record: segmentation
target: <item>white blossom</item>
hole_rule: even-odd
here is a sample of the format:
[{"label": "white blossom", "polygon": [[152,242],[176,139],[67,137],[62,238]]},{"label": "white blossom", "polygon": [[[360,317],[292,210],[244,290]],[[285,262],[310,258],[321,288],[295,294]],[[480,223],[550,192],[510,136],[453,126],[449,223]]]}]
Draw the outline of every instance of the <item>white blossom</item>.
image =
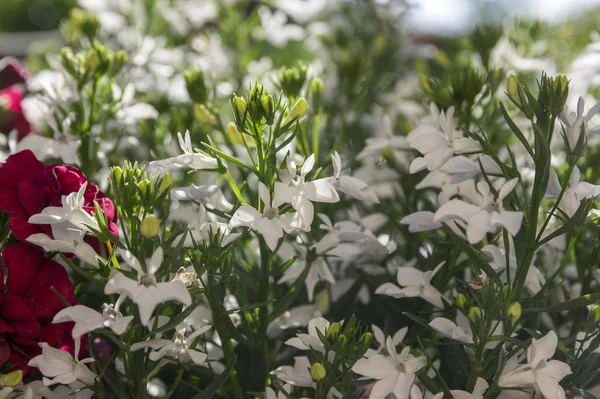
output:
[{"label": "white blossom", "polygon": [[463,313],[457,310],[456,324],[450,320],[442,317],[435,317],[429,324],[429,326],[445,337],[467,344],[474,344],[473,335],[469,321]]},{"label": "white blossom", "polygon": [[56,384],[70,384],[79,381],[87,385],[93,385],[97,376],[84,365],[94,361],[90,358],[79,361],[75,359],[66,351],[54,348],[44,342],[39,344],[42,349],[42,354],[31,359],[27,365],[39,368],[44,377],[43,380],[44,385],[48,386]]},{"label": "white blossom", "polygon": [[137,280],[130,279],[122,273],[117,273],[110,279],[105,287],[105,294],[110,294],[119,293],[127,295],[138,307],[141,324],[147,326],[151,316],[156,306],[164,302],[171,301],[177,301],[182,303],[187,306],[191,304],[191,297],[184,284],[180,281],[162,282],[157,282],[155,274],[162,264],[163,258],[163,250],[159,247],[153,254],[146,271],[143,270],[141,265],[137,259],[131,255],[125,258],[130,267],[136,271],[137,275]]},{"label": "white blossom", "polygon": [[150,162],[146,170],[150,175],[157,175],[174,171],[183,168],[189,168],[194,170],[215,169],[218,167],[216,159],[209,157],[209,156],[199,152],[195,152],[192,147],[189,130],[185,132],[185,140],[179,132],[178,134],[178,138],[181,150],[183,151],[183,154],[175,157]]},{"label": "white blossom", "polygon": [[207,358],[207,354],[194,349],[193,348],[194,341],[201,335],[210,329],[211,325],[206,325],[197,329],[189,336],[185,337],[184,330],[177,331],[174,337],[173,341],[166,339],[155,339],[133,344],[129,350],[136,351],[145,348],[151,348],[152,350],[148,356],[150,360],[157,361],[166,356],[174,358],[183,363],[188,363],[201,364],[205,362]]},{"label": "white blossom", "polygon": [[399,267],[397,273],[397,281],[400,287],[390,283],[385,283],[376,289],[376,294],[381,294],[391,296],[395,298],[414,297],[420,297],[435,306],[436,308],[443,309],[444,305],[442,301],[442,294],[430,283],[432,278],[443,265],[443,262],[434,269],[436,270],[423,272],[413,267]]},{"label": "white blossom", "polygon": [[508,361],[505,366],[498,382],[499,386],[505,388],[525,388],[534,387],[538,391],[547,399],[562,399],[566,398],[564,390],[559,384],[562,379],[571,373],[571,368],[566,364],[557,360],[550,360],[554,355],[558,342],[558,337],[554,331],[551,331],[543,337],[539,339],[533,338],[531,344],[527,350],[527,362],[519,366],[519,358],[515,356]]}]

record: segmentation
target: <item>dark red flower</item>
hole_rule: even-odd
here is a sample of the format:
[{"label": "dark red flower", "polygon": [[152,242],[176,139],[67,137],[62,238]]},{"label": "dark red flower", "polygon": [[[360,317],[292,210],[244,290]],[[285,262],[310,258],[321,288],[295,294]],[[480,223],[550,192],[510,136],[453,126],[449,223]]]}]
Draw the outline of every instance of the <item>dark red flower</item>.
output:
[{"label": "dark red flower", "polygon": [[[43,209],[49,206],[61,206],[61,198],[79,190],[87,179],[81,171],[74,167],[63,165],[45,165],[36,158],[31,151],[27,150],[9,156],[4,164],[0,164],[0,210],[9,213],[9,226],[14,235],[21,241],[25,241],[31,234],[44,233],[52,236],[50,225],[37,225],[28,223],[30,216],[40,213]],[[109,222],[109,229],[114,235],[118,235],[117,220],[116,212],[113,204],[97,186],[88,182],[84,196],[85,200],[84,209],[90,213],[94,211],[94,203],[98,203],[100,207],[105,213]],[[94,239],[87,241],[93,246],[98,250],[99,248],[98,240]]]},{"label": "dark red flower", "polygon": [[31,133],[32,129],[24,114],[21,106],[21,102],[24,96],[24,92],[23,89],[17,86],[13,86],[0,91],[0,133],[8,134],[13,130],[17,130],[19,140]]},{"label": "dark red flower", "polygon": [[27,74],[26,70],[22,64],[16,59],[12,57],[4,57],[0,62],[0,90],[2,90],[15,85],[25,83],[27,79]]},{"label": "dark red flower", "polygon": [[72,326],[67,324],[52,324],[53,317],[65,307],[60,297],[71,304],[75,303],[73,287],[63,266],[46,258],[41,250],[26,244],[15,244],[7,247],[1,252],[6,269],[7,276],[5,281],[4,271],[0,269],[0,283],[2,287],[0,294],[0,366],[9,363],[14,365],[14,369],[22,369],[26,375],[29,371],[27,364],[31,358],[41,353],[38,342],[45,342],[54,347],[60,346],[65,338],[70,338],[69,332]]},{"label": "dark red flower", "polygon": [[21,105],[25,92],[22,84],[26,82],[27,74],[24,67],[15,59],[10,57],[0,60],[0,133],[8,134],[13,130],[17,130],[19,140],[31,133],[32,129],[23,112]]}]

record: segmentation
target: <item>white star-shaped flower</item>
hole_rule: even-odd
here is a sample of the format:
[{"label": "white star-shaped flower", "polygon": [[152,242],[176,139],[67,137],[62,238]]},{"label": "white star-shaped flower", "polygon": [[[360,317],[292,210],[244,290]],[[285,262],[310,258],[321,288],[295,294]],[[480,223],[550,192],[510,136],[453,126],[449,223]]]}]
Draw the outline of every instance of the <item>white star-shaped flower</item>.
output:
[{"label": "white star-shaped flower", "polygon": [[143,270],[141,265],[137,259],[130,254],[125,259],[129,266],[137,272],[137,280],[130,279],[122,273],[117,273],[110,279],[105,287],[105,294],[110,294],[119,293],[127,295],[138,307],[141,324],[147,326],[151,316],[156,306],[164,302],[171,301],[177,301],[182,303],[187,306],[191,304],[191,297],[185,286],[181,281],[157,282],[155,274],[162,264],[163,258],[163,250],[159,247],[153,254],[148,266],[147,271]]}]

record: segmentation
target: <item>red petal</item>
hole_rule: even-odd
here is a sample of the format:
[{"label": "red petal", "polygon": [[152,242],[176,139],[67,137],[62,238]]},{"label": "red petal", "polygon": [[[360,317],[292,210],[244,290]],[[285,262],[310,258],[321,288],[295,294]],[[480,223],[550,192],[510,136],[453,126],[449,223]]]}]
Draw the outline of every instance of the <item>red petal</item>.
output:
[{"label": "red petal", "polygon": [[43,252],[35,247],[24,244],[15,244],[7,247],[2,251],[2,255],[6,264],[8,275],[6,284],[9,292],[22,298],[27,292],[31,284],[36,280],[36,276],[45,260]]},{"label": "red petal", "polygon": [[45,208],[43,200],[38,191],[30,181],[24,181],[19,184],[18,188],[19,198],[22,205],[29,214],[32,215],[39,213],[43,209]]},{"label": "red petal", "polygon": [[9,359],[10,353],[10,349],[9,345],[4,338],[0,338],[0,366],[4,365],[7,361]]},{"label": "red petal", "polygon": [[5,163],[0,165],[0,185],[5,185],[11,187],[16,187],[21,182],[25,180],[33,180],[44,171],[45,167],[43,163],[38,160],[30,150],[23,150],[8,157]]},{"label": "red petal", "polygon": [[56,313],[65,307],[57,294],[70,303],[74,302],[74,289],[63,266],[51,260],[46,260],[40,269],[34,280],[30,284],[28,290],[22,298],[31,308],[39,320],[46,321],[51,321]]},{"label": "red petal", "polygon": [[10,293],[5,293],[4,300],[0,309],[3,319],[13,327],[17,336],[24,338],[34,339],[39,336],[41,328],[33,311],[22,299]]},{"label": "red petal", "polygon": [[81,187],[87,180],[85,176],[81,171],[76,168],[70,166],[62,165],[57,166],[53,166],[52,171],[56,179],[57,183],[57,190],[58,194],[63,195],[67,195],[73,192],[77,192]]},{"label": "red petal", "polygon": [[[18,189],[14,187],[10,187],[5,185],[0,185],[0,210],[5,212],[12,213],[19,211],[23,209],[20,201],[19,196]],[[0,168],[0,173],[2,171]]]}]

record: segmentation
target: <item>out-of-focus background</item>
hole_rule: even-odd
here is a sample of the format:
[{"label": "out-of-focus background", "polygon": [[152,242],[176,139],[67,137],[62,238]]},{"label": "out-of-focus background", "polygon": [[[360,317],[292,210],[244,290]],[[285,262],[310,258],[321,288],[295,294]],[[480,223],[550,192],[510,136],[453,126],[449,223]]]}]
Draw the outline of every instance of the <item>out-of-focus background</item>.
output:
[{"label": "out-of-focus background", "polygon": [[[431,0],[409,0],[406,25],[413,33],[444,36],[453,36],[465,33],[479,24],[500,24],[518,17],[537,18],[552,22],[560,22],[586,14],[592,19],[596,19],[597,12],[589,12],[595,10],[600,12],[600,0]],[[60,41],[60,36],[57,31],[61,18],[67,16],[70,9],[77,5],[77,0],[0,0],[0,51],[6,55],[22,55],[26,53],[29,43],[40,40],[45,41]],[[92,0],[100,4],[109,0]],[[379,0],[384,3],[390,0]],[[200,3],[205,0],[196,0]]]}]

